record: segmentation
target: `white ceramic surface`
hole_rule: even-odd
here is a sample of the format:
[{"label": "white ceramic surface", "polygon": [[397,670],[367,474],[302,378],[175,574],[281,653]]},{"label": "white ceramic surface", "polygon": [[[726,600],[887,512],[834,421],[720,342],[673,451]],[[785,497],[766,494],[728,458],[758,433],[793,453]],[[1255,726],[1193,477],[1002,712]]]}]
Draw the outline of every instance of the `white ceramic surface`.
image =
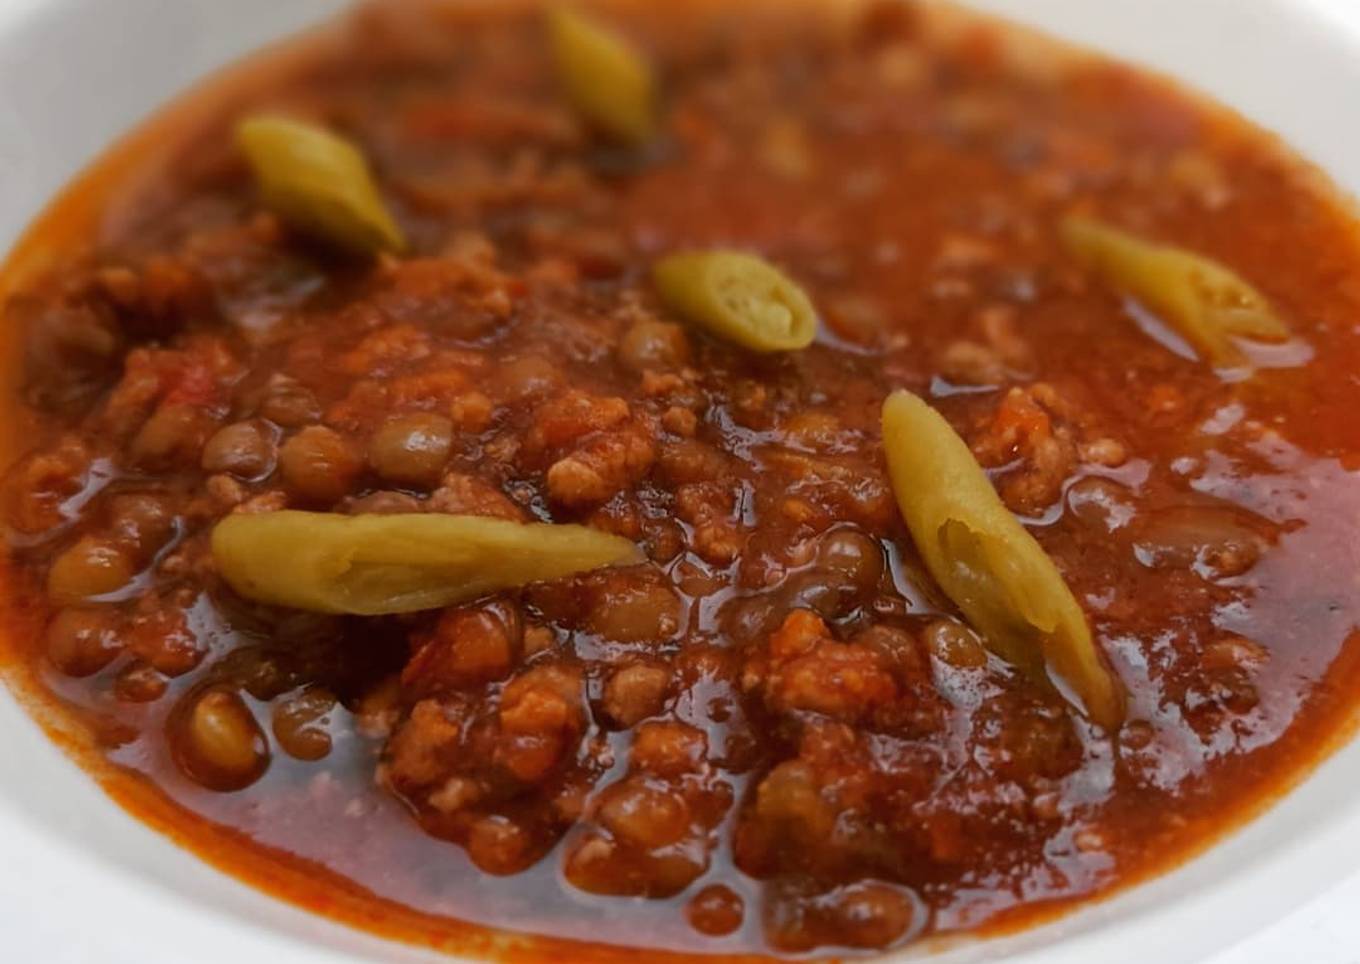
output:
[{"label": "white ceramic surface", "polygon": [[[124,964],[263,961],[279,964],[346,961],[419,961],[433,956],[369,938],[269,900],[211,870],[123,814],[50,745],[7,695],[0,691],[0,962]],[[1327,964],[1360,963],[1360,806],[1360,742],[1339,754],[1274,810],[1202,858],[1154,883],[1020,937],[965,948],[937,959],[948,964],[1004,958],[1053,964],[1214,961],[1218,964],[1252,964],[1284,958]],[[108,141],[206,71],[341,6],[341,0],[0,0],[0,248],[6,248],[47,199]],[[1350,190],[1360,191],[1360,0],[978,0],[974,3],[1176,74],[1278,132]]]}]

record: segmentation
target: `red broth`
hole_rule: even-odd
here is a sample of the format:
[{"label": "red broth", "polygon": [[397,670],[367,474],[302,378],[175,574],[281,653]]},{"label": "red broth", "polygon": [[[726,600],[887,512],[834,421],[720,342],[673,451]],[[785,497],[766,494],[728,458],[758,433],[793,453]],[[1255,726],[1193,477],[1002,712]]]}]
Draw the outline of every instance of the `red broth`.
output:
[{"label": "red broth", "polygon": [[[387,4],[361,8],[329,33],[240,68],[151,123],[68,191],[13,254],[5,286],[14,371],[6,651],[10,682],[121,803],[211,861],[290,901],[388,936],[491,957],[611,961],[637,948],[686,955],[864,954],[925,939],[1025,925],[1173,866],[1282,793],[1345,734],[1357,690],[1360,344],[1360,250],[1351,213],[1317,175],[1258,130],[1141,72],[1053,47],[1003,25],[896,4],[615,5],[598,14],[644,50],[662,78],[664,131],[645,149],[611,146],[574,115],[554,80],[538,10],[512,5]],[[397,617],[321,617],[243,601],[216,577],[207,534],[228,513],[283,508],[349,513],[438,512],[585,524],[633,539],[648,562],[515,590],[440,611]],[[884,396],[902,387],[924,396],[953,424],[1069,582],[1130,702],[1117,732],[1087,722],[1053,686],[993,656],[928,577],[896,512],[877,417]],[[1057,225],[1074,212],[1206,255],[1251,280],[1293,331],[1286,344],[1248,346],[1250,378],[1217,374],[1155,313],[1112,290],[1062,248]],[[362,146],[412,251],[372,262],[336,256],[265,211],[230,133],[236,119],[265,110],[321,122]],[[647,272],[668,251],[711,246],[759,251],[808,291],[822,318],[816,343],[801,352],[759,356],[686,325],[657,298]]]}]

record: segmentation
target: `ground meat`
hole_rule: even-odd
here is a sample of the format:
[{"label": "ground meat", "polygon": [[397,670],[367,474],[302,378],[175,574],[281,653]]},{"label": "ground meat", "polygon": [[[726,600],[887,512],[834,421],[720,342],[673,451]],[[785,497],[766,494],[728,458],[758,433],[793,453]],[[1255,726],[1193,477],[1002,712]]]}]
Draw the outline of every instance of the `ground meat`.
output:
[{"label": "ground meat", "polygon": [[453,764],[463,731],[463,721],[458,712],[459,704],[447,705],[431,699],[416,703],[406,720],[395,730],[386,747],[384,777],[395,789],[412,791],[427,787],[441,778]]},{"label": "ground meat", "polygon": [[122,378],[109,394],[97,416],[100,425],[117,439],[131,439],[132,457],[146,468],[165,468],[180,459],[197,463],[202,444],[213,429],[232,387],[241,375],[240,363],[222,339],[201,336],[186,342],[184,348],[168,349],[137,348],[127,354]]},{"label": "ground meat", "polygon": [[521,456],[532,462],[547,463],[546,486],[550,498],[566,507],[577,508],[598,505],[647,474],[655,458],[656,427],[648,421],[634,418],[624,399],[595,397],[578,392],[572,392],[539,407]]},{"label": "ground meat", "polygon": [[367,335],[355,346],[338,360],[340,367],[349,374],[359,376],[369,376],[389,373],[399,365],[424,358],[432,352],[429,334],[420,328],[409,324],[394,324],[377,330]]},{"label": "ground meat", "polygon": [[671,674],[665,667],[639,663],[622,667],[611,675],[605,687],[603,702],[604,710],[612,720],[624,727],[631,727],[646,718],[654,715],[661,709],[670,680]]},{"label": "ground meat", "polygon": [[[487,714],[475,698],[455,694],[419,700],[395,727],[385,749],[379,780],[410,803],[429,832],[461,843],[477,866],[492,874],[515,873],[537,861],[552,846],[579,813],[575,803],[598,776],[600,760],[588,754],[571,770],[564,769],[567,761],[576,758],[586,724],[580,671],[562,664],[540,664],[520,672],[502,687],[495,709]],[[469,693],[479,692],[466,672],[456,672],[454,678]],[[424,685],[431,669],[431,659],[417,682]]]},{"label": "ground meat", "polygon": [[623,335],[618,349],[620,360],[624,365],[636,371],[672,369],[686,364],[690,358],[690,347],[684,329],[678,325],[665,323],[649,318],[639,318]]},{"label": "ground meat", "polygon": [[428,510],[442,513],[486,516],[524,522],[524,511],[494,486],[473,476],[461,473],[453,472],[445,475],[439,486],[423,504]]},{"label": "ground meat", "polygon": [[1079,458],[1071,427],[1055,420],[1053,415],[1027,389],[1013,388],[1002,400],[991,419],[973,441],[973,450],[984,466],[1004,466],[1019,460],[1019,465],[1003,473],[997,483],[1002,498],[1012,510],[1022,514],[1037,515],[1059,498],[1064,484],[1072,474]]},{"label": "ground meat", "polygon": [[568,507],[583,507],[601,503],[646,473],[654,456],[651,441],[645,429],[602,434],[584,443],[571,454],[553,463],[548,470],[546,480],[549,495],[554,501]]},{"label": "ground meat", "polygon": [[749,659],[742,681],[748,690],[760,690],[769,709],[778,713],[810,713],[850,723],[877,720],[880,724],[901,723],[910,713],[908,706],[899,706],[900,701],[935,703],[938,699],[928,685],[913,636],[884,627],[872,627],[850,642],[837,642],[822,619],[806,609],[796,609],[787,616],[780,627],[770,636],[766,648]]},{"label": "ground meat", "polygon": [[116,375],[120,349],[124,349],[124,337],[114,317],[101,305],[63,299],[53,304],[19,297],[7,304],[7,311],[23,321],[25,378],[24,395],[30,404],[43,409],[66,410],[87,407]]},{"label": "ground meat", "polygon": [[558,665],[533,668],[514,679],[503,691],[498,719],[502,737],[495,749],[495,762],[523,782],[532,783],[542,780],[564,757],[580,734],[583,720],[580,674]]},{"label": "ground meat", "polygon": [[766,698],[771,708],[779,712],[808,711],[851,722],[870,715],[878,708],[891,702],[897,696],[896,687],[877,652],[866,647],[821,640],[805,653],[780,662],[766,683]]},{"label": "ground meat", "polygon": [[895,510],[891,489],[882,470],[841,458],[817,458],[786,450],[769,450],[763,457],[784,484],[770,492],[762,492],[760,498],[774,503],[768,508],[789,521],[820,529],[838,521],[853,521],[876,529],[887,524]]},{"label": "ground meat", "polygon": [[5,518],[9,525],[25,535],[53,533],[67,521],[64,502],[81,492],[87,483],[92,456],[87,446],[77,438],[65,437],[50,449],[35,452],[19,461],[9,472],[5,489]]}]

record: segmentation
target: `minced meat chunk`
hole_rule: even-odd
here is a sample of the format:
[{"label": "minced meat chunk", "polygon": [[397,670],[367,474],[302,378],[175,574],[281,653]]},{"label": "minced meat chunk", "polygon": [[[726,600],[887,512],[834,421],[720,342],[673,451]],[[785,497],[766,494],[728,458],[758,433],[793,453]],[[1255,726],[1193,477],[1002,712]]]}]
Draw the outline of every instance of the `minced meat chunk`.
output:
[{"label": "minced meat chunk", "polygon": [[394,729],[387,744],[379,774],[381,782],[412,805],[423,825],[432,833],[461,843],[479,868],[498,874],[518,872],[541,858],[578,816],[583,791],[591,786],[608,761],[603,747],[578,755],[587,723],[580,670],[565,664],[540,663],[517,674],[501,688],[499,698],[483,703],[487,689],[471,687],[467,674],[455,678],[466,684],[461,692],[418,700]]}]

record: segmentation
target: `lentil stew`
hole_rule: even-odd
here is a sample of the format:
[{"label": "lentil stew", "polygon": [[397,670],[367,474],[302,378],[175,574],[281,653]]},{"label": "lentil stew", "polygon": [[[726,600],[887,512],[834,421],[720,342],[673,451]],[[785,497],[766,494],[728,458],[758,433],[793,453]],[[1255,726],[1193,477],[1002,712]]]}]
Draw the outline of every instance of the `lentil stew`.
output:
[{"label": "lentil stew", "polygon": [[221,866],[292,901],[387,935],[467,953],[529,960],[866,955],[924,940],[1018,928],[1185,860],[1285,790],[1346,733],[1360,688],[1360,240],[1353,214],[1323,179],[1264,133],[1156,77],[946,8],[891,0],[543,6],[486,0],[391,0],[360,6],[332,29],[216,82],[76,186],[20,246],[2,286],[18,374],[9,404],[17,439],[2,490],[6,676],[119,801]]}]

